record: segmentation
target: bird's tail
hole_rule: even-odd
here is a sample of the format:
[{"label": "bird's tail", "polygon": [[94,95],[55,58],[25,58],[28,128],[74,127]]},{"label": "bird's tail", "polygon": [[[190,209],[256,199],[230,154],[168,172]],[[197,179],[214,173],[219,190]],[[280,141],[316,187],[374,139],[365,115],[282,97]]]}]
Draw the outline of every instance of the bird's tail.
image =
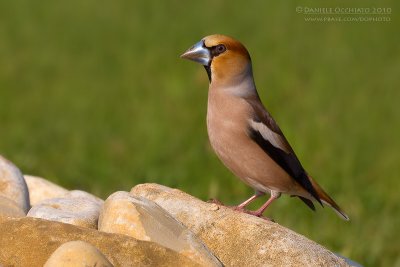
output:
[{"label": "bird's tail", "polygon": [[345,220],[349,220],[349,218],[348,216],[335,202],[318,184],[317,182],[312,179],[312,177],[308,176],[309,180],[311,181],[312,185],[317,193],[322,202],[326,204],[332,208],[339,216]]}]

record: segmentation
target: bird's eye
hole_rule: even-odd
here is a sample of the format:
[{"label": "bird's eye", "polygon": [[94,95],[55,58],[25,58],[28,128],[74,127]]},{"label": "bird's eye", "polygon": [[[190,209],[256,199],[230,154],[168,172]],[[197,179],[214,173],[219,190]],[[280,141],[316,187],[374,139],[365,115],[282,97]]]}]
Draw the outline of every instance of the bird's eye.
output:
[{"label": "bird's eye", "polygon": [[218,45],[212,48],[212,52],[211,50],[213,56],[217,56],[226,51],[226,49],[225,45],[221,44]]},{"label": "bird's eye", "polygon": [[218,45],[216,48],[217,52],[219,53],[223,53],[226,49],[226,47],[225,46],[221,44],[222,45]]}]

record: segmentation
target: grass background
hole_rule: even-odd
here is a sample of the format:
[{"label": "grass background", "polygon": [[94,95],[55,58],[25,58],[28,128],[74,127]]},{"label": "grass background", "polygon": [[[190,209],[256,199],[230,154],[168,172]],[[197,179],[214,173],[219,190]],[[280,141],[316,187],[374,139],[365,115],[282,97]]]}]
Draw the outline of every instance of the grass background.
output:
[{"label": "grass background", "polygon": [[[237,204],[253,192],[232,176],[216,158],[209,146],[205,126],[206,103],[208,82],[202,66],[178,58],[181,53],[204,36],[215,33],[225,33],[243,41],[252,55],[256,82],[263,101],[279,123],[306,168],[348,213],[352,221],[344,222],[327,208],[312,214],[300,201],[284,196],[266,212],[278,222],[322,244],[332,250],[368,266],[400,266],[399,196],[400,146],[399,72],[400,68],[399,33],[399,3],[395,1],[318,1],[246,1],[144,1],[39,1],[0,1],[0,153],[15,163],[24,173],[42,176],[66,187],[83,189],[104,197],[117,190],[128,190],[137,183],[154,182],[181,189],[202,199],[217,197],[228,204]],[[305,22],[305,15],[296,13],[296,6],[323,7],[388,7],[392,9],[391,22]]]}]

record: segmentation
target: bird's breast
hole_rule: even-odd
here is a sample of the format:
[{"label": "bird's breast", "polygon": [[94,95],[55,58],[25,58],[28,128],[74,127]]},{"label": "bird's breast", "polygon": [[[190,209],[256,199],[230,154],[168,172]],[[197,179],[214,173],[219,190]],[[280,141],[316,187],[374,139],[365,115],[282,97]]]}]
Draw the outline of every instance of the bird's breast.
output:
[{"label": "bird's breast", "polygon": [[241,98],[228,95],[215,94],[210,96],[210,91],[209,96],[207,112],[207,127],[210,143],[213,149],[224,165],[243,181],[255,189],[262,192],[267,192],[271,190],[282,192],[289,192],[294,185],[292,180],[289,175],[252,140],[248,135],[249,119],[252,115],[253,110],[246,100]]},{"label": "bird's breast", "polygon": [[239,99],[228,99],[224,98],[217,102],[216,96],[212,98],[209,98],[207,112],[207,126],[208,134],[211,145],[217,154],[219,156],[228,157],[237,146],[237,142],[245,137],[246,133],[246,119],[243,115],[248,112]]}]

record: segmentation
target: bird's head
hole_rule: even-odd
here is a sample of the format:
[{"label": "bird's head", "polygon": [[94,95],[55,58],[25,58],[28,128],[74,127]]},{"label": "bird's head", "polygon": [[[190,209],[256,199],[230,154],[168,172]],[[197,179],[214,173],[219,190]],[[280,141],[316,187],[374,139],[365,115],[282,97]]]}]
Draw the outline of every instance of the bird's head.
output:
[{"label": "bird's head", "polygon": [[251,74],[251,61],[250,56],[246,48],[238,41],[230,37],[223,35],[216,34],[205,37],[186,51],[181,57],[187,59],[197,62],[203,65],[207,71],[210,82],[225,84],[237,81]]}]

